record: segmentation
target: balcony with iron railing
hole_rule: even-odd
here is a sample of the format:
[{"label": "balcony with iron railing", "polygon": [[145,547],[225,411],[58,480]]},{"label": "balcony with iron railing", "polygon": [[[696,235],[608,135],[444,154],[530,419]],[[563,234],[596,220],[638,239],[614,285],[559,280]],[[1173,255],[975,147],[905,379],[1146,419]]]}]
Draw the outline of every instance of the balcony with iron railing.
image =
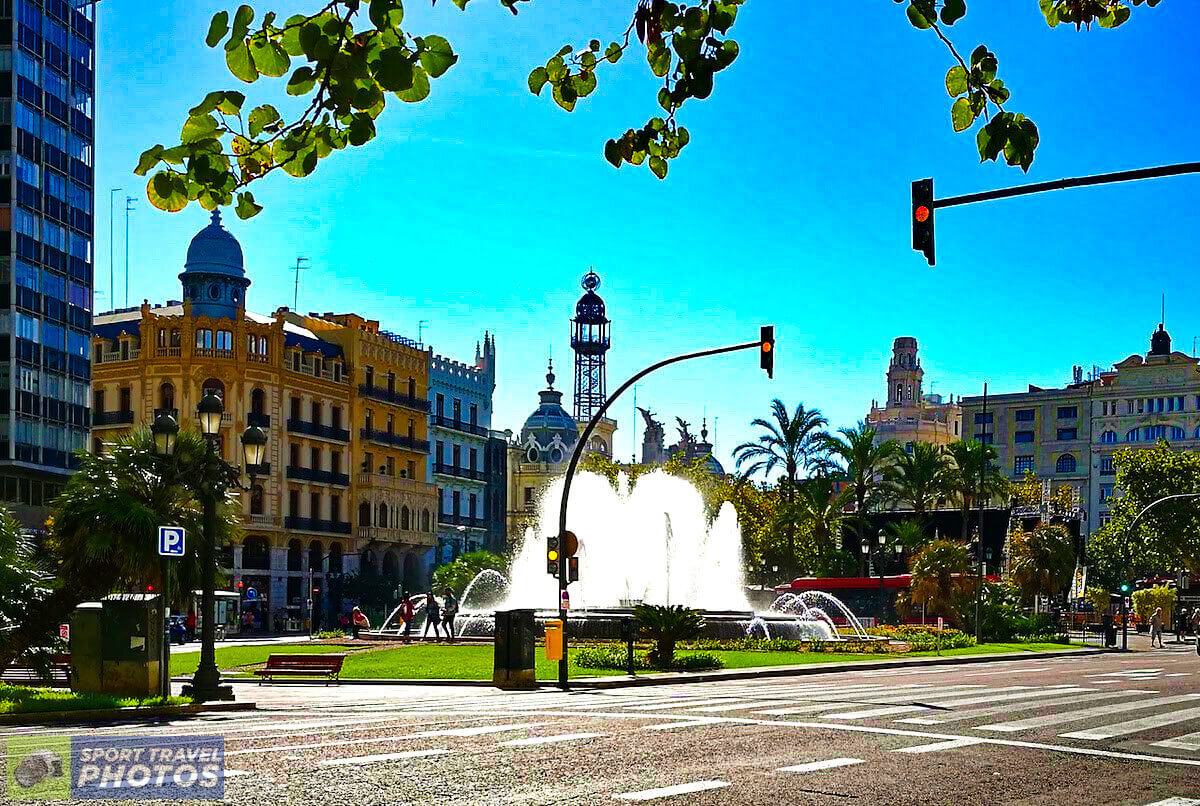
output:
[{"label": "balcony with iron railing", "polygon": [[349,486],[350,478],[348,474],[338,472],[318,470],[304,467],[288,466],[285,471],[288,479],[300,481],[304,481],[337,486]]},{"label": "balcony with iron railing", "polygon": [[360,432],[362,439],[428,454],[429,450],[429,441],[389,432],[363,428]]},{"label": "balcony with iron railing", "polygon": [[428,413],[431,409],[430,400],[413,396],[407,394],[368,384],[359,384],[359,393],[375,399]]},{"label": "balcony with iron railing", "polygon": [[438,513],[438,520],[440,524],[462,526],[481,529],[486,528],[486,521],[482,518],[468,516],[449,513]]},{"label": "balcony with iron railing", "polygon": [[315,423],[296,418],[288,418],[286,422],[287,429],[290,433],[295,433],[343,442],[349,442],[351,437],[350,433],[347,429]]},{"label": "balcony with iron railing", "polygon": [[195,357],[208,358],[218,358],[231,359],[235,357],[235,353],[232,349],[216,348],[210,348],[196,347],[193,354]]},{"label": "balcony with iron railing", "polygon": [[175,346],[161,346],[155,347],[153,355],[157,358],[170,357],[180,357],[183,349],[177,345]]},{"label": "balcony with iron railing", "polygon": [[98,427],[132,424],[134,422],[135,414],[132,410],[125,410],[121,411],[101,412],[93,412],[92,419],[92,427]]},{"label": "balcony with iron railing", "polygon": [[140,356],[140,349],[135,348],[123,351],[119,350],[105,351],[94,351],[94,359],[97,364],[121,362],[138,360]]},{"label": "balcony with iron railing", "polygon": [[352,528],[349,522],[311,518],[289,515],[284,518],[284,528],[310,532],[325,532],[337,534],[351,534]]},{"label": "balcony with iron railing", "polygon": [[431,425],[438,427],[455,430],[460,432],[484,437],[488,437],[488,429],[478,425],[447,417],[435,413],[431,417]]},{"label": "balcony with iron railing", "polygon": [[481,481],[485,480],[485,476],[484,471],[480,470],[439,463],[435,463],[434,468],[434,473],[439,474],[453,476],[459,478],[477,480]]},{"label": "balcony with iron railing", "polygon": [[356,530],[357,537],[363,541],[372,542],[399,543],[426,546],[434,546],[437,542],[437,537],[435,533],[423,532],[396,528],[359,525]]},{"label": "balcony with iron railing", "polygon": [[363,472],[358,474],[357,481],[360,486],[405,493],[436,500],[437,490],[436,485],[417,480],[384,474]]}]

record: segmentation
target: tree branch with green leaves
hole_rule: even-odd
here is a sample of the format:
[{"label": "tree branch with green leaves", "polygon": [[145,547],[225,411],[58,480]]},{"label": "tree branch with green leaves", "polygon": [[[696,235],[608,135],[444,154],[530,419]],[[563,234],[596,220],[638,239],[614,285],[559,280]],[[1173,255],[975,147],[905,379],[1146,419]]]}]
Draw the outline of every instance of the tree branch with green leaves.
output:
[{"label": "tree branch with green leaves", "polygon": [[[249,186],[278,170],[296,178],[311,175],[322,159],[347,148],[365,145],[376,137],[378,119],[390,96],[409,104],[428,99],[432,80],[444,75],[459,59],[442,35],[417,35],[403,28],[404,0],[328,0],[308,14],[294,14],[281,23],[274,10],[258,16],[249,4],[214,15],[205,40],[210,47],[223,47],[228,71],[246,85],[263,78],[284,80],[284,94],[308,103],[287,115],[270,102],[246,108],[246,95],[236,90],[214,90],[189,111],[176,146],[155,145],[142,154],[134,172],[147,176],[147,198],[157,208],[176,213],[196,201],[209,210],[232,205],[243,220],[262,211]],[[538,96],[549,85],[551,100],[568,113],[597,89],[600,69],[616,64],[636,42],[644,47],[647,67],[661,82],[656,99],[664,113],[605,142],[602,154],[615,167],[644,164],[661,180],[692,137],[676,116],[687,101],[709,98],[716,75],[737,60],[741,48],[729,35],[744,0],[636,0],[631,21],[606,47],[595,37],[582,48],[567,44],[528,75],[528,89]],[[967,13],[965,0],[894,0],[906,4],[907,19],[916,29],[932,31],[955,58],[943,82],[952,99],[951,122],[956,133],[970,130],[983,118],[975,138],[981,161],[999,159],[1028,171],[1040,140],[1034,121],[1005,107],[1012,93],[997,76],[998,58],[983,44],[964,57],[946,32]],[[1040,9],[1051,28],[1064,23],[1080,28],[1116,28],[1130,19],[1133,6],[1155,7],[1162,0],[1039,0]],[[525,0],[498,0],[515,15]],[[463,11],[471,0],[452,0]]]}]

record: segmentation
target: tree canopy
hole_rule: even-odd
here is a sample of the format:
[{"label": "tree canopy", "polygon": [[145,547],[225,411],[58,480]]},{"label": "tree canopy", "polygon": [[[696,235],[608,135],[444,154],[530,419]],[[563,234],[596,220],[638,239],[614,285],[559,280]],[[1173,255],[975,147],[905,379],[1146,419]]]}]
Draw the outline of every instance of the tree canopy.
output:
[{"label": "tree canopy", "polygon": [[[177,145],[154,144],[142,154],[134,172],[150,176],[145,193],[154,207],[175,213],[194,201],[209,210],[233,204],[240,218],[251,218],[261,210],[249,187],[278,169],[293,177],[309,176],[323,159],[342,149],[363,146],[376,137],[376,124],[390,97],[409,104],[428,99],[432,82],[457,64],[458,56],[446,37],[406,30],[404,0],[308,0],[308,10],[284,18],[276,11],[259,12],[247,4],[214,15],[204,39],[209,48],[223,47],[228,73],[245,85],[263,78],[283,80],[283,95],[308,101],[296,114],[281,114],[279,84],[260,103],[248,105],[245,93],[235,89],[213,90],[187,112]],[[598,88],[600,77],[634,47],[644,58],[645,66],[661,83],[655,97],[663,113],[606,140],[602,154],[615,167],[644,164],[661,180],[692,137],[677,117],[687,101],[707,99],[714,90],[716,76],[737,60],[741,46],[730,35],[746,0],[629,0],[631,17],[626,29],[564,45],[528,75],[528,89],[539,96],[544,92],[564,111],[571,112]],[[950,99],[950,122],[956,133],[976,129],[976,147],[981,160],[998,160],[1028,171],[1040,141],[1036,124],[1011,106],[1011,91],[999,77],[999,58],[983,43],[967,53],[950,37],[951,28],[967,14],[966,0],[897,0],[908,24],[942,43],[950,58],[943,85]],[[1129,21],[1133,6],[1155,7],[1161,0],[1037,0],[1047,25],[1114,28]],[[515,15],[525,0],[498,0]],[[452,0],[464,12],[471,0]]]}]

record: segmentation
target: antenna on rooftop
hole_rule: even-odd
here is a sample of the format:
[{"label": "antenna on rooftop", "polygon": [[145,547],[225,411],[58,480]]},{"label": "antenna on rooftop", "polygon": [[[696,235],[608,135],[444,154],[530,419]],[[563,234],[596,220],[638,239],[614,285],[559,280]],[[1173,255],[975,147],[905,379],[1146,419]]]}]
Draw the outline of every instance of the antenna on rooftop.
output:
[{"label": "antenna on rooftop", "polygon": [[294,284],[294,295],[293,310],[298,312],[298,293],[300,282],[300,272],[310,267],[301,265],[309,260],[307,257],[299,256],[296,259],[296,264],[294,268],[295,277]]},{"label": "antenna on rooftop", "polygon": [[430,320],[418,320],[418,343],[423,345],[423,331],[425,327],[430,324]]}]

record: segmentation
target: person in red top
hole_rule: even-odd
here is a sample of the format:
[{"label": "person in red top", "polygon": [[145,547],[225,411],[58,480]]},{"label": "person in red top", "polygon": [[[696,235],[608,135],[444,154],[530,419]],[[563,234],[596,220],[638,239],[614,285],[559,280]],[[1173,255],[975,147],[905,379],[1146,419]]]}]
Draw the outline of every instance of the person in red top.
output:
[{"label": "person in red top", "polygon": [[190,609],[185,619],[185,625],[187,636],[187,640],[190,642],[195,640],[195,637],[197,625],[197,617],[194,609]]},{"label": "person in red top", "polygon": [[353,637],[357,639],[362,629],[370,629],[370,623],[368,617],[356,605],[352,612],[352,627]]},{"label": "person in red top", "polygon": [[414,616],[414,606],[406,591],[402,595],[400,606],[400,613],[401,617],[404,622],[403,638],[406,643],[410,640],[412,623]]}]

